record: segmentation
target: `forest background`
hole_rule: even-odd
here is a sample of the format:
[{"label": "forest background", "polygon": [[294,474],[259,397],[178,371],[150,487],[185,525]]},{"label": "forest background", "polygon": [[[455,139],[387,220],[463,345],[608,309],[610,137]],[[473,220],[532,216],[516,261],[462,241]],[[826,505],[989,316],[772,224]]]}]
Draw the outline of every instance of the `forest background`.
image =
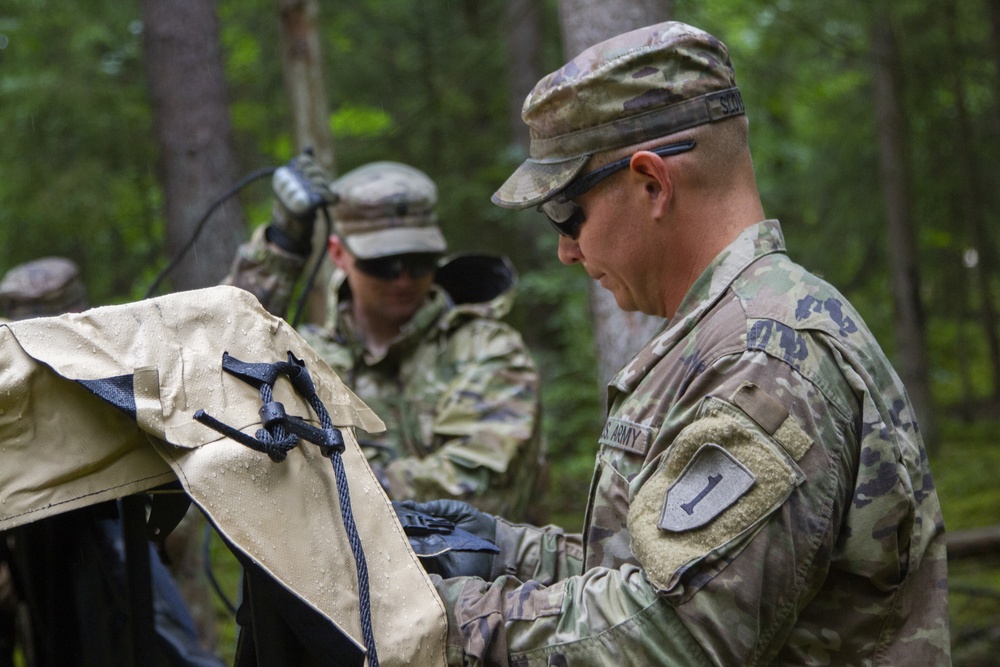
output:
[{"label": "forest background", "polygon": [[[645,340],[641,327],[603,313],[585,272],[558,264],[555,235],[534,210],[517,214],[494,207],[488,198],[526,154],[524,128],[516,116],[528,87],[586,45],[587,27],[633,11],[690,22],[719,36],[729,46],[751,123],[751,142],[766,212],[782,221],[791,256],[837,285],[861,312],[923,408],[935,474],[950,531],[996,525],[1000,496],[994,477],[1000,468],[1000,359],[997,322],[1000,149],[1000,0],[923,0],[814,2],[807,0],[603,0],[359,0],[324,3],[314,21],[330,142],[321,155],[334,174],[374,160],[399,160],[424,170],[439,184],[439,218],[453,250],[506,254],[521,272],[519,299],[509,321],[522,331],[543,370],[546,433],[552,464],[545,518],[578,529],[602,419],[602,384],[612,357],[607,337],[636,351]],[[21,0],[0,10],[0,271],[42,255],[65,255],[81,265],[93,304],[119,303],[142,298],[193,231],[193,222],[244,175],[286,162],[299,151],[283,62],[280,11],[289,1]],[[192,247],[186,268],[169,276],[157,292],[215,284],[225,271],[236,243],[269,218],[271,194],[266,180],[246,186],[210,219]],[[998,560],[978,559],[952,566],[952,611],[957,664],[988,664],[988,642],[998,642]],[[201,179],[170,179],[171,140],[161,120],[164,111],[183,115],[210,99],[224,108],[223,133],[183,137],[210,174]],[[219,57],[220,75],[212,79],[197,68],[165,82],[149,39],[172,18],[191,42],[187,52]],[[190,6],[204,13],[204,19],[182,25]]]}]

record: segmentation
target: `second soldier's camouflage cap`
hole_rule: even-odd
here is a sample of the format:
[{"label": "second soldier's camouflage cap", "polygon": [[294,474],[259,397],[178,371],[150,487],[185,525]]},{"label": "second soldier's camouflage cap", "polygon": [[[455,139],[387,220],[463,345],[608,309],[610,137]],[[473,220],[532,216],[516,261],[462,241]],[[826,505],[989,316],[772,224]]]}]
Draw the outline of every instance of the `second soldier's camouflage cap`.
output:
[{"label": "second soldier's camouflage cap", "polygon": [[85,287],[76,264],[65,257],[45,257],[18,265],[9,270],[0,281],[0,317],[16,320],[34,317],[53,316],[69,312],[80,312],[88,307]]},{"label": "second soldier's camouflage cap", "polygon": [[745,113],[726,45],[710,34],[681,22],[666,22],[624,33],[589,48],[558,70],[540,80],[525,100],[521,116],[530,129],[530,156],[492,197],[493,202],[503,207],[519,209],[537,205],[560,193],[581,171],[591,155],[648,141],[700,125]]},{"label": "second soldier's camouflage cap", "polygon": [[331,184],[331,190],[337,195],[335,231],[355,257],[365,259],[411,253],[443,253],[447,248],[445,239],[436,222],[437,189],[433,181],[420,170],[401,163],[384,161],[368,164],[346,173]]}]

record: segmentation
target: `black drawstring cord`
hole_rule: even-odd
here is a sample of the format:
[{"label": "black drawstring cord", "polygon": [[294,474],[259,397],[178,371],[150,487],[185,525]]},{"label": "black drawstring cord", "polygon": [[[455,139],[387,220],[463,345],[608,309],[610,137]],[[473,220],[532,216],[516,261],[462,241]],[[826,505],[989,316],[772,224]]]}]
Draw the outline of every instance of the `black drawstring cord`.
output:
[{"label": "black drawstring cord", "polygon": [[[248,185],[273,174],[278,167],[265,167],[245,176],[220,197],[212,203],[197,224],[191,236],[183,247],[157,275],[146,291],[143,298],[150,298],[155,294],[162,281],[179,265],[185,255],[193,246],[211,215],[227,200]],[[305,314],[309,295],[325,259],[325,252],[318,252],[315,260],[301,291],[295,310],[294,317],[289,321],[296,329],[300,321]],[[332,220],[326,207],[321,205],[319,209],[324,217],[325,227],[324,239],[328,239],[332,233]],[[310,154],[312,149],[306,149]]]},{"label": "black drawstring cord", "polygon": [[150,298],[156,291],[163,279],[178,265],[185,255],[193,246],[213,212],[231,197],[249,184],[271,175],[276,171],[278,167],[265,167],[248,174],[234,185],[225,193],[217,199],[213,201],[196,225],[192,235],[178,253],[171,260],[166,267],[160,271],[144,294],[144,298]]},{"label": "black drawstring cord", "polygon": [[[318,445],[333,465],[342,519],[354,558],[357,572],[361,628],[370,667],[379,667],[371,618],[371,606],[367,563],[352,511],[347,475],[341,455],[345,448],[342,434],[334,425],[326,407],[319,398],[304,363],[288,351],[288,361],[270,364],[242,362],[224,352],[222,366],[224,370],[259,389],[262,403],[259,413],[263,427],[252,437],[218,420],[201,410],[194,414],[195,419],[223,435],[255,450],[265,453],[275,462],[282,462],[301,438]],[[282,404],[273,400],[273,386],[279,375],[287,377],[299,395],[303,396],[318,416],[321,428],[316,428],[300,418],[286,414]]]},{"label": "black drawstring cord", "polygon": [[[338,497],[345,529],[354,553],[359,585],[359,602],[361,609],[361,626],[363,639],[368,650],[370,667],[379,667],[371,619],[368,569],[353,515],[346,472],[341,454],[344,450],[341,439],[341,448],[330,447],[328,457],[333,465],[338,491]],[[314,392],[308,399],[310,404],[319,417],[324,433],[333,431],[338,434],[326,409]]]}]

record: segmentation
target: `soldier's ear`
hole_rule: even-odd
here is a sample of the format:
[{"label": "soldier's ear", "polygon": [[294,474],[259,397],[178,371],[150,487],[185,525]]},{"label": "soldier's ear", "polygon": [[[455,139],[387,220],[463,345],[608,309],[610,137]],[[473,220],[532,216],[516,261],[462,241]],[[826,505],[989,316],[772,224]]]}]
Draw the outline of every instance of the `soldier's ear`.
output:
[{"label": "soldier's ear", "polygon": [[657,217],[664,216],[673,193],[673,184],[670,172],[663,157],[649,151],[638,151],[632,157],[630,164],[631,171],[639,176],[647,199],[654,208],[654,212]]},{"label": "soldier's ear", "polygon": [[331,235],[328,240],[328,253],[331,260],[338,267],[346,271],[349,254],[342,240],[336,235]]}]

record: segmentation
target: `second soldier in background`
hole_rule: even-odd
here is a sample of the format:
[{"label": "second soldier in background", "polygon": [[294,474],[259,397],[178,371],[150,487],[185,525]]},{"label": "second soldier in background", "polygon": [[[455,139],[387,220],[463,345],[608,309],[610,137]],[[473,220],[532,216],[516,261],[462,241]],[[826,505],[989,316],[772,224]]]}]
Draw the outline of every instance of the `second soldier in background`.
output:
[{"label": "second soldier in background", "polygon": [[437,189],[430,177],[415,168],[395,162],[374,162],[346,174],[331,184],[310,156],[302,155],[276,174],[274,216],[238,253],[228,282],[253,292],[272,313],[283,315],[310,253],[317,200],[332,201],[335,226],[328,250],[337,268],[330,286],[328,313],[324,326],[305,326],[301,333],[343,379],[387,424],[386,434],[357,436],[389,496],[394,499],[462,498],[487,511],[523,518],[543,467],[538,371],[518,331],[500,321],[512,305],[517,276],[505,259],[479,255],[458,256],[442,262],[447,245],[436,219]]}]

